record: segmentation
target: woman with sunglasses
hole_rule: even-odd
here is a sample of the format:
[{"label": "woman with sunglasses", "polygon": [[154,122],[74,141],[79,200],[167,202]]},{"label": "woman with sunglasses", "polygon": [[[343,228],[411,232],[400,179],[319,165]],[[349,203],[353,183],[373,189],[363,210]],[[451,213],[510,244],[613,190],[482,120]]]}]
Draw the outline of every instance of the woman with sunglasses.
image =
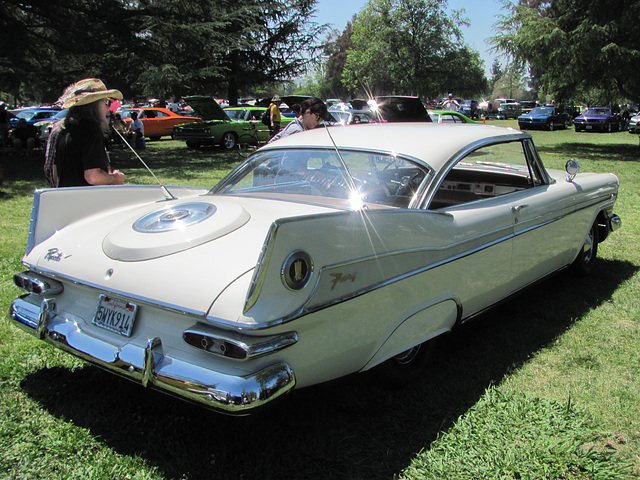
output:
[{"label": "woman with sunglasses", "polygon": [[47,163],[51,154],[53,185],[60,187],[103,185],[123,185],[125,176],[117,170],[110,172],[110,165],[105,146],[105,135],[108,131],[109,123],[107,116],[110,99],[122,100],[122,93],[117,90],[107,90],[103,82],[98,79],[91,78],[82,80],[68,87],[58,101],[63,107],[69,109],[64,121],[63,127],[50,137],[47,147]]},{"label": "woman with sunglasses", "polygon": [[301,104],[297,104],[292,107],[298,116],[268,142],[270,143],[284,137],[307,130],[315,128],[321,124],[323,120],[330,121],[332,118],[323,101],[314,97],[312,97],[304,100]]}]

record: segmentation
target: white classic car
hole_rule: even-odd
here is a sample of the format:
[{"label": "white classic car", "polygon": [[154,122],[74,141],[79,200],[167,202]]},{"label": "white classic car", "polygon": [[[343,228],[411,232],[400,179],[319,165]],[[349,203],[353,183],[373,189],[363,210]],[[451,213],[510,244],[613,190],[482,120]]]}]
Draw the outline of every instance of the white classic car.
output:
[{"label": "white classic car", "polygon": [[127,186],[36,190],[24,264],[28,270],[15,275],[14,282],[28,293],[13,301],[10,315],[14,323],[42,340],[129,379],[230,414],[247,414],[290,391],[374,368],[396,381],[408,381],[423,373],[432,340],[528,286],[567,266],[587,274],[593,267],[598,244],[621,224],[613,210],[620,182],[614,174],[577,173],[577,161],[568,161],[568,173],[544,169],[529,134],[495,126],[416,123],[360,125],[324,128],[293,135],[263,147],[211,190],[187,187]]}]

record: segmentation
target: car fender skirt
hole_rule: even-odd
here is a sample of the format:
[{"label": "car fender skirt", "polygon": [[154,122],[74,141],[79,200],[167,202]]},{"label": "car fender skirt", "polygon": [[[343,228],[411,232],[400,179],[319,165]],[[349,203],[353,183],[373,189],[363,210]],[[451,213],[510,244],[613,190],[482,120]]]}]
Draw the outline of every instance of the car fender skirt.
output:
[{"label": "car fender skirt", "polygon": [[219,372],[164,353],[161,339],[157,337],[148,341],[145,347],[129,343],[119,347],[92,336],[83,330],[78,322],[53,313],[55,306],[45,299],[39,307],[21,297],[13,302],[10,308],[10,317],[14,324],[31,334],[59,348],[100,367],[148,387],[191,401],[220,412],[233,415],[245,415],[285,394],[294,388],[296,381],[293,371],[286,362],[272,364],[259,371],[243,375],[231,375]]},{"label": "car fender skirt", "polygon": [[461,308],[456,300],[452,298],[446,298],[436,302],[429,306],[412,313],[396,325],[374,355],[363,369],[364,372],[406,350],[450,331],[459,319],[461,312]]}]

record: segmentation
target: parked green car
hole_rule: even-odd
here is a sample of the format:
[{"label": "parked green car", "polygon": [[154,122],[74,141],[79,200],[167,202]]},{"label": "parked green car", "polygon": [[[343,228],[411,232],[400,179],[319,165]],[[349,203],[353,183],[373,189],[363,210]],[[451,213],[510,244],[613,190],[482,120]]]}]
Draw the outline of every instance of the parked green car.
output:
[{"label": "parked green car", "polygon": [[[263,114],[268,108],[253,106],[245,106],[221,108],[219,104],[212,97],[206,96],[191,96],[184,98],[202,120],[194,123],[178,125],[173,128],[172,139],[177,140],[185,140],[188,148],[198,148],[203,145],[217,145],[226,149],[233,149],[240,143],[253,143],[257,142],[264,143],[269,139],[269,129],[261,120]],[[286,126],[291,120],[290,118],[282,117],[281,127]]]},{"label": "parked green car", "polygon": [[427,110],[431,118],[432,122],[437,123],[473,123],[480,124],[484,122],[474,120],[467,116],[459,112],[450,111],[444,110]]}]

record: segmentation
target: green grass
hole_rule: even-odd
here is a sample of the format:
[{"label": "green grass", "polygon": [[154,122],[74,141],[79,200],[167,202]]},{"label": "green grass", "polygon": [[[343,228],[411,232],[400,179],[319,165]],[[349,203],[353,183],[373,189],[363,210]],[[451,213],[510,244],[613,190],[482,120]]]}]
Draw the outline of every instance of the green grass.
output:
[{"label": "green grass", "polygon": [[[437,346],[429,376],[402,390],[381,389],[366,376],[355,376],[297,391],[259,416],[243,418],[226,417],[146,389],[102,371],[32,338],[5,321],[10,302],[21,292],[11,284],[26,242],[33,189],[45,187],[41,158],[0,157],[6,180],[0,189],[0,307],[4,321],[0,325],[0,479],[232,479],[248,478],[373,479],[495,479],[555,478],[574,479],[636,478],[640,477],[640,219],[639,139],[626,133],[576,133],[572,131],[531,132],[546,166],[561,169],[568,158],[580,160],[583,171],[612,171],[619,175],[622,184],[616,209],[624,226],[601,245],[595,273],[587,279],[561,273],[444,338]],[[169,185],[213,185],[240,160],[240,156],[215,149],[189,150],[175,141],[150,142],[142,156],[160,180]],[[125,172],[128,183],[155,183],[130,152],[112,151],[113,166]],[[514,121],[496,121],[498,125],[515,126]]]}]

